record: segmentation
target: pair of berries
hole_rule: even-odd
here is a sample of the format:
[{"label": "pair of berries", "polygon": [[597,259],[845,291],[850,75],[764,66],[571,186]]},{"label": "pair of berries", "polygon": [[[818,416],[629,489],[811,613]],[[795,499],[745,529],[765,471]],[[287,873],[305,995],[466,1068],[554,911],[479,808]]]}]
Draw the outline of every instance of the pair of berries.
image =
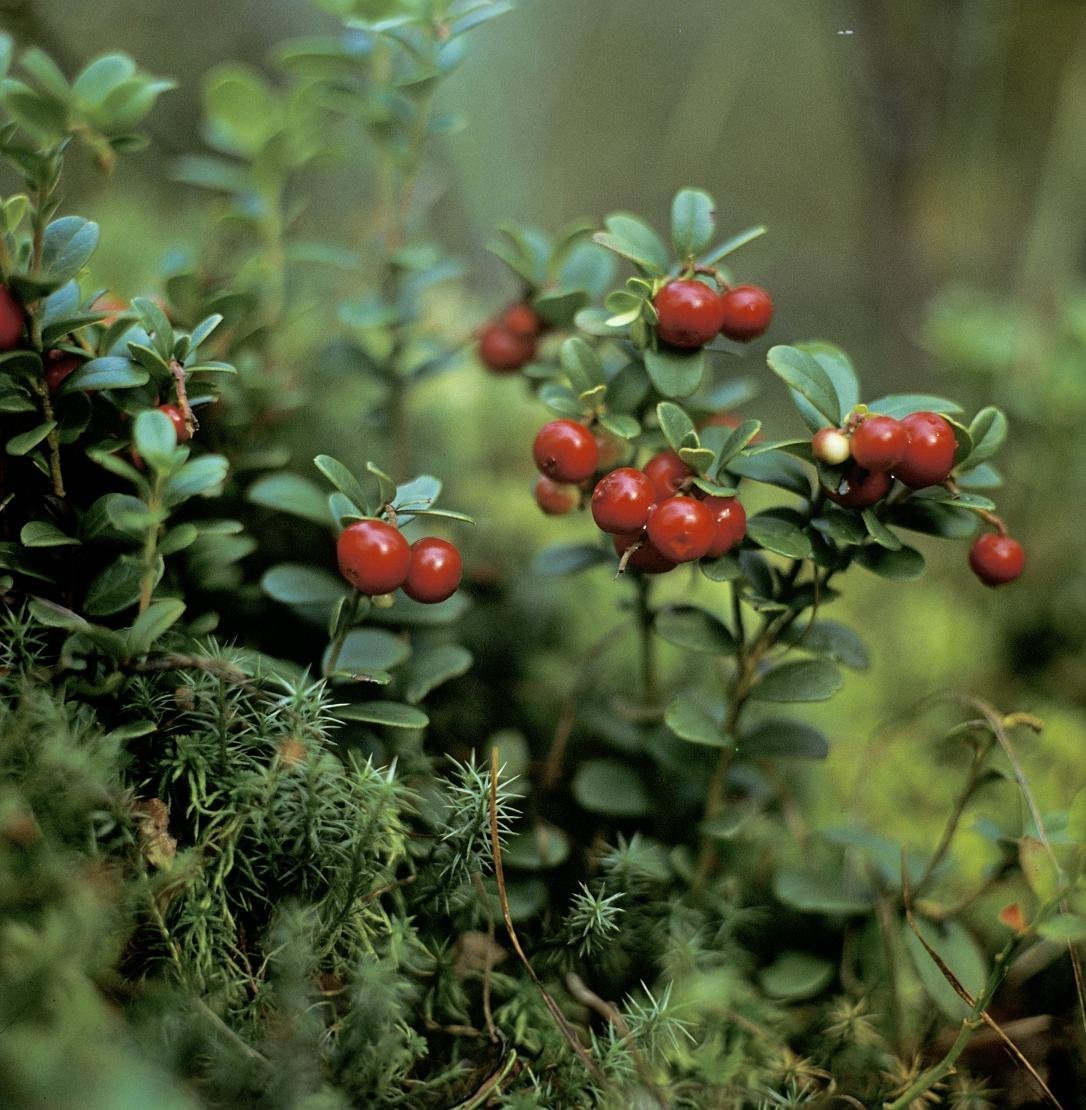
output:
[{"label": "pair of berries", "polygon": [[957,442],[951,425],[939,414],[932,412],[915,412],[900,419],[876,414],[863,417],[847,432],[834,428],[821,429],[812,439],[812,455],[829,466],[850,463],[836,489],[825,491],[831,499],[846,508],[867,508],[881,500],[888,492],[895,477],[911,489],[918,489],[944,482],[953,468]]},{"label": "pair of berries", "polygon": [[682,493],[694,472],[670,449],[653,457],[642,471],[626,466],[609,472],[595,485],[590,506],[597,526],[612,535],[616,553],[622,556],[637,546],[625,565],[649,573],[663,573],[683,562],[722,555],[741,542],[746,530],[746,513],[737,498],[703,497],[698,490],[692,496]]},{"label": "pair of berries", "polygon": [[602,428],[593,431],[572,420],[561,419],[549,422],[538,433],[533,445],[533,455],[539,474],[534,487],[535,498],[541,510],[548,515],[560,515],[575,509],[581,502],[581,485],[598,472],[615,466],[628,456],[631,447],[625,441]]},{"label": "pair of berries", "polygon": [[691,279],[680,279],[668,283],[654,296],[653,305],[658,318],[656,333],[661,340],[674,347],[689,349],[702,347],[720,333],[733,340],[749,341],[763,334],[769,327],[773,314],[773,302],[765,290],[753,285],[742,285],[717,292],[707,284]]},{"label": "pair of berries", "polygon": [[479,334],[479,358],[490,371],[500,374],[515,372],[535,357],[538,338],[545,329],[545,322],[527,302],[516,302],[508,307],[494,320],[487,323]]},{"label": "pair of berries", "polygon": [[337,541],[337,557],[339,569],[344,578],[361,593],[371,597],[389,594],[398,588],[415,601],[426,603],[440,603],[456,592],[462,577],[462,558],[454,544],[437,537],[425,537],[409,545],[402,533],[392,524],[377,519],[367,519],[353,523],[342,531]]}]

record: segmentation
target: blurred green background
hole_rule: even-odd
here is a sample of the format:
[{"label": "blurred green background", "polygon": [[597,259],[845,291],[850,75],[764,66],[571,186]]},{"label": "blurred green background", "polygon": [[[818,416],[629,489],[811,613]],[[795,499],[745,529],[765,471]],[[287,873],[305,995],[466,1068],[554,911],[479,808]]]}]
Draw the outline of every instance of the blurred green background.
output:
[{"label": "blurred green background", "polygon": [[[821,336],[850,352],[870,395],[927,389],[959,398],[970,412],[991,401],[1006,407],[1013,422],[999,507],[1030,553],[1023,582],[996,595],[967,573],[964,545],[922,539],[930,573],[919,582],[888,583],[857,570],[834,616],[853,622],[874,649],[871,672],[850,677],[843,697],[811,713],[835,740],[828,764],[792,774],[816,823],[837,821],[848,805],[884,834],[913,841],[928,817],[945,813],[952,778],[940,773],[916,704],[932,694],[966,690],[1045,717],[1049,729],[1023,757],[1048,810],[1063,809],[1082,780],[1085,589],[1077,555],[1086,478],[1080,419],[1086,414],[1086,302],[1081,291],[1086,244],[1086,7],[1075,0],[702,0],[521,0],[517,11],[479,30],[465,65],[444,90],[442,109],[465,114],[467,129],[442,140],[422,190],[434,200],[435,230],[468,261],[470,323],[516,294],[514,282],[482,248],[494,223],[510,218],[548,227],[626,207],[665,227],[670,197],[684,184],[715,194],[722,231],[765,222],[770,234],[737,257],[736,275],[771,289],[779,314],[767,340],[754,344],[742,368],[763,378],[764,396],[750,407],[777,435],[796,431],[781,390],[761,368],[768,343]],[[503,611],[483,600],[472,618],[480,688],[544,746],[559,702],[581,669],[577,654],[613,621],[627,590],[599,569],[572,580],[536,580],[528,569],[533,551],[548,543],[592,535],[591,522],[542,519],[528,495],[530,438],[544,414],[519,381],[493,380],[467,359],[456,372],[429,381],[414,399],[419,467],[445,475],[452,503],[480,519],[468,545],[470,573],[485,596],[489,583],[504,583]],[[164,253],[175,243],[197,243],[208,222],[206,198],[170,181],[172,160],[199,147],[200,79],[212,66],[237,58],[260,66],[274,42],[332,25],[308,4],[259,0],[149,4],[135,0],[7,0],[0,17],[21,42],[41,44],[69,71],[99,52],[118,47],[181,84],[151,116],[152,147],[106,183],[88,165],[75,175],[67,205],[104,225],[95,278],[129,296],[154,287]],[[313,233],[340,240],[358,226],[373,191],[365,165],[347,164],[314,175],[304,192]],[[315,445],[359,465],[375,452],[341,394],[297,429],[296,466],[304,472]],[[600,660],[601,690],[631,684],[632,643]],[[663,593],[709,592],[709,583],[675,574]],[[466,337],[461,299],[441,303],[452,333]],[[484,737],[461,734],[446,743],[468,747]]]}]

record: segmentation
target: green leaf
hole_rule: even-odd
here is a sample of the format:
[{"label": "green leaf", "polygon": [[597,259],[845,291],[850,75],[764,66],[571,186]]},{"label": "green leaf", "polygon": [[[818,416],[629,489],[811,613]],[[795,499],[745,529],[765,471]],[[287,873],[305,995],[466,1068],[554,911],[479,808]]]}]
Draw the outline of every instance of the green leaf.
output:
[{"label": "green leaf", "polygon": [[156,409],[140,412],[134,423],[134,438],[136,448],[143,459],[156,471],[167,471],[174,461],[177,444],[177,435],[173,423],[166,414]]},{"label": "green leaf", "polygon": [[245,65],[235,64],[218,67],[208,77],[205,88],[205,103],[208,120],[217,147],[251,158],[267,143],[280,125],[282,112],[274,92],[260,74]]},{"label": "green leaf", "polygon": [[665,724],[680,738],[692,743],[719,748],[730,746],[731,742],[724,732],[724,707],[719,698],[712,698],[702,690],[695,689],[682,692],[672,700],[665,711]]},{"label": "green leaf", "polygon": [[693,420],[689,416],[679,405],[669,401],[663,401],[658,404],[656,409],[659,425],[670,447],[677,452],[684,446],[696,446],[699,441]]},{"label": "green leaf", "polygon": [[140,595],[143,568],[142,559],[135,555],[123,555],[101,572],[88,589],[84,604],[85,611],[92,616],[103,616],[119,612],[135,604]]},{"label": "green leaf", "polygon": [[540,820],[533,823],[531,827],[511,838],[502,855],[505,866],[520,870],[535,871],[553,868],[562,865],[569,856],[571,848],[569,836],[555,825]]},{"label": "green leaf", "polygon": [[364,516],[371,507],[370,501],[360,484],[347,467],[329,455],[318,455],[314,460],[314,464],[335,488],[347,497]]},{"label": "green leaf", "polygon": [[774,451],[750,455],[741,455],[729,461],[726,468],[729,473],[755,481],[779,487],[808,499],[811,494],[811,486],[807,471],[801,462],[782,451]]},{"label": "green leaf", "polygon": [[878,517],[873,509],[869,508],[862,511],[862,518],[868,533],[878,545],[892,551],[902,550],[902,542]]},{"label": "green leaf", "polygon": [[915,412],[928,411],[945,414],[954,414],[962,412],[961,406],[954,402],[937,396],[924,394],[892,394],[869,403],[868,408],[873,412],[892,416],[898,419]]},{"label": "green leaf", "polygon": [[835,977],[835,966],[829,961],[803,952],[785,951],[779,955],[773,963],[759,972],[759,982],[769,997],[789,1001],[798,1001],[812,998],[822,993]]},{"label": "green leaf", "polygon": [[320,568],[304,564],[284,563],[275,566],[266,571],[261,579],[261,587],[267,595],[282,603],[296,605],[330,605],[342,598],[348,590],[343,580]]},{"label": "green leaf", "polygon": [[710,266],[714,265],[743,246],[765,234],[767,230],[764,226],[757,225],[736,234],[706,254],[699,260],[701,265]]},{"label": "green leaf", "polygon": [[51,281],[61,283],[75,277],[87,263],[97,247],[100,232],[97,224],[76,216],[66,216],[50,223],[44,232],[41,263],[42,269]]},{"label": "green leaf", "polygon": [[841,673],[834,664],[825,660],[815,659],[784,663],[765,674],[753,688],[750,697],[755,700],[774,702],[812,702],[828,700],[844,685]]},{"label": "green leaf", "polygon": [[315,483],[294,474],[275,474],[266,476],[256,481],[249,489],[246,496],[251,503],[278,510],[326,527],[332,524],[325,494]]},{"label": "green leaf", "polygon": [[630,440],[641,434],[641,426],[635,417],[621,413],[615,414],[605,413],[598,418],[601,426],[620,438]]},{"label": "green leaf", "polygon": [[405,695],[408,702],[416,704],[424,699],[431,691],[447,681],[464,675],[472,667],[473,657],[470,651],[458,644],[439,644],[427,647],[414,653],[407,671],[407,682]]},{"label": "green leaf", "polygon": [[[796,348],[812,356],[825,371],[833,384],[839,401],[840,411],[843,417],[858,404],[860,399],[859,383],[850,359],[844,351],[832,344],[822,341],[806,341],[795,344]],[[816,427],[822,423],[810,412],[804,412],[804,405],[809,405],[805,398],[793,398],[809,426]]]},{"label": "green leaf", "polygon": [[717,582],[732,581],[743,577],[744,571],[736,556],[730,553],[715,559],[704,559],[700,561],[699,566],[702,573],[711,581]]},{"label": "green leaf", "polygon": [[542,576],[562,576],[576,573],[594,566],[611,562],[611,557],[601,548],[593,544],[555,544],[538,552],[532,562],[532,572]]},{"label": "green leaf", "polygon": [[366,463],[366,471],[373,476],[377,483],[379,504],[383,505],[389,503],[395,498],[396,484],[387,474],[371,461]]},{"label": "green leaf", "polygon": [[776,515],[774,509],[751,517],[747,524],[747,536],[761,548],[795,559],[807,559],[813,554],[810,538],[803,529],[793,522]]},{"label": "green leaf", "polygon": [[[922,918],[916,918],[917,928],[963,986],[975,997],[983,990],[988,971],[985,959],[976,943],[960,923],[952,920],[944,923],[941,928]],[[902,924],[906,948],[926,992],[950,1020],[957,1022],[968,1016],[969,1008],[946,979],[940,969],[906,922]]]},{"label": "green leaf", "polygon": [[372,701],[374,702],[355,703],[337,708],[335,712],[342,719],[381,725],[388,727],[417,730],[425,728],[429,723],[429,718],[425,713],[414,706],[388,701]]},{"label": "green leaf", "polygon": [[862,640],[854,630],[843,624],[830,620],[821,620],[801,626],[793,624],[782,634],[781,639],[802,651],[821,656],[856,670],[867,670],[870,664],[869,654]]},{"label": "green leaf", "polygon": [[710,449],[703,448],[682,447],[678,452],[681,460],[699,476],[705,477],[716,461],[716,456]]},{"label": "green leaf", "polygon": [[830,878],[804,872],[783,869],[774,877],[773,884],[774,893],[782,903],[804,912],[838,916],[850,916],[863,915],[870,911],[872,904],[870,896],[866,891],[847,890],[839,877]]},{"label": "green leaf", "polygon": [[717,454],[720,466],[724,467],[746,447],[760,433],[762,426],[761,421],[754,419],[741,422],[736,428],[731,430],[729,435],[723,441]]},{"label": "green leaf", "polygon": [[683,189],[674,198],[671,213],[671,237],[673,246],[678,257],[685,258],[697,255],[707,247],[715,230],[715,208],[713,200],[706,192],[696,189]]},{"label": "green leaf", "polygon": [[1086,917],[1079,914],[1066,913],[1060,914],[1040,923],[1037,927],[1038,934],[1046,939],[1074,943],[1078,943],[1086,939]]},{"label": "green leaf", "polygon": [[[383,629],[365,627],[352,630],[345,638],[335,665],[336,672],[359,676],[388,672],[404,663],[412,654],[407,640]],[[327,673],[332,649],[331,644],[326,651],[322,670]]]},{"label": "green leaf", "polygon": [[899,550],[889,550],[879,546],[870,545],[859,548],[856,557],[856,563],[882,577],[893,580],[912,580],[920,577],[924,572],[925,561],[920,552],[908,546],[904,546]]},{"label": "green leaf", "polygon": [[23,456],[27,454],[48,437],[48,436],[57,426],[56,420],[43,423],[27,431],[13,437],[6,443],[6,451],[9,456]]},{"label": "green leaf", "polygon": [[164,311],[151,298],[137,297],[130,303],[139,316],[144,329],[153,339],[154,349],[167,363],[171,356],[173,344],[173,329]]},{"label": "green leaf", "polygon": [[66,534],[51,522],[38,520],[27,522],[20,531],[20,542],[27,547],[50,547],[79,545],[80,541],[76,538]]},{"label": "green leaf", "polygon": [[185,603],[179,599],[164,599],[153,603],[137,617],[127,635],[127,645],[130,656],[138,656],[146,653],[156,641],[174,624],[179,620],[185,609]]},{"label": "green leaf", "polygon": [[430,475],[420,475],[414,479],[398,486],[392,503],[400,527],[407,524],[416,516],[412,509],[419,510],[431,509],[439,497],[442,487],[441,480]]},{"label": "green leaf", "polygon": [[228,460],[222,455],[203,455],[185,464],[178,472],[171,476],[165,486],[164,499],[170,507],[195,496],[216,496],[220,492],[228,472]]},{"label": "green leaf", "polygon": [[136,67],[132,59],[122,54],[110,54],[95,59],[86,66],[73,82],[72,91],[78,99],[94,104],[101,103],[112,90],[135,73]]},{"label": "green leaf", "polygon": [[828,740],[819,730],[802,722],[788,719],[769,719],[761,722],[741,737],[737,747],[737,759],[778,758],[825,759],[829,750]]},{"label": "green leaf", "polygon": [[585,809],[591,812],[617,817],[640,817],[651,813],[651,801],[639,775],[625,763],[604,759],[596,759],[585,762],[578,768],[571,785],[573,797]]},{"label": "green leaf", "polygon": [[734,650],[735,643],[728,629],[715,616],[704,610],[693,606],[684,605],[667,607],[657,610],[654,620],[655,633],[666,641],[696,653],[715,655],[731,654]]},{"label": "green leaf", "polygon": [[644,271],[652,275],[661,276],[667,271],[669,260],[667,249],[654,231],[637,217],[623,213],[615,213],[605,219],[606,232],[598,232],[592,237],[595,242],[628,259]]},{"label": "green leaf", "polygon": [[584,407],[572,389],[563,383],[553,382],[547,382],[539,389],[539,400],[556,415],[579,419],[584,415]]},{"label": "green leaf", "polygon": [[72,373],[62,384],[59,393],[66,394],[81,392],[132,388],[144,385],[150,380],[150,376],[146,370],[135,364],[127,357],[107,356],[89,360]]},{"label": "green leaf", "polygon": [[986,407],[977,413],[969,427],[969,432],[973,442],[972,450],[961,466],[970,469],[986,461],[997,453],[1006,438],[1008,427],[1006,417],[1002,411],[995,407]]},{"label": "green leaf", "polygon": [[579,395],[605,383],[605,378],[603,364],[595,350],[579,337],[574,336],[564,342],[560,350],[560,365],[568,376],[574,392]]},{"label": "green leaf", "polygon": [[1019,861],[1023,875],[1033,894],[1043,906],[1053,902],[1060,891],[1063,884],[1059,868],[1050,850],[1039,839],[1027,836],[1019,840]]},{"label": "green leaf", "polygon": [[671,348],[657,350],[647,349],[643,352],[644,364],[653,386],[666,397],[685,397],[694,393],[700,386],[705,372],[706,360],[704,348],[691,351],[681,351]]},{"label": "green leaf", "polygon": [[830,376],[812,355],[795,347],[778,345],[770,349],[767,355],[767,364],[790,388],[807,400],[826,424],[835,426],[839,424],[843,416],[839,397]]}]

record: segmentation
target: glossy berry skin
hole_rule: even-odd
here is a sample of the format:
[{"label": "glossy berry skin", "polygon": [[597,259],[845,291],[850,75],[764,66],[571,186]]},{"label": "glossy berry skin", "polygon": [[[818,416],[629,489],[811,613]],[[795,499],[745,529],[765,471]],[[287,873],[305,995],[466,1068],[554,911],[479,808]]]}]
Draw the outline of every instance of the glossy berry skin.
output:
[{"label": "glossy berry skin", "polygon": [[523,338],[534,339],[544,330],[545,324],[542,319],[528,303],[520,302],[508,307],[502,314],[500,321],[501,326],[514,335]]},{"label": "glossy berry skin", "polygon": [[543,475],[538,475],[533,486],[534,497],[539,508],[547,515],[563,515],[575,509],[580,504],[580,490],[574,485],[555,482]]},{"label": "glossy berry skin", "polygon": [[658,316],[656,331],[659,338],[672,346],[687,349],[699,348],[712,340],[720,329],[724,312],[718,294],[708,286],[696,280],[677,280],[668,283],[655,296],[653,304]]},{"label": "glossy berry skin", "polygon": [[849,439],[839,430],[835,428],[822,428],[812,436],[811,447],[813,457],[829,465],[839,465],[848,460],[851,454],[851,445]]},{"label": "glossy berry skin", "polygon": [[616,534],[635,532],[644,527],[651,509],[657,498],[656,490],[650,478],[640,470],[624,466],[607,474],[597,483],[592,495],[591,508],[593,517],[598,527],[605,532]]},{"label": "glossy berry skin", "polygon": [[578,483],[590,477],[597,470],[599,458],[599,447],[591,431],[583,425],[567,419],[559,419],[544,425],[536,436],[533,446],[533,455],[538,471],[557,482]]},{"label": "glossy berry skin", "polygon": [[713,515],[703,502],[684,496],[677,496],[658,503],[649,518],[647,529],[650,541],[663,556],[677,563],[696,560],[706,555],[712,545],[715,534],[715,523]]},{"label": "glossy berry skin", "polygon": [[45,382],[50,393],[55,393],[69,376],[82,365],[84,360],[78,356],[68,352],[54,349],[47,352],[45,359]]},{"label": "glossy berry skin", "polygon": [[455,592],[462,578],[462,560],[458,549],[451,543],[438,537],[426,537],[416,541],[410,548],[410,566],[402,586],[403,592],[415,601],[429,604],[443,602]]},{"label": "glossy berry skin", "polygon": [[368,519],[353,523],[343,530],[337,541],[337,558],[340,572],[349,583],[365,595],[372,596],[387,594],[402,586],[407,578],[412,561],[412,549],[397,528],[383,521]]},{"label": "glossy berry skin", "polygon": [[0,351],[9,351],[19,346],[22,340],[25,324],[25,314],[22,306],[5,286],[0,286]]},{"label": "glossy berry skin", "polygon": [[1021,545],[1012,538],[994,533],[985,533],[977,538],[970,549],[969,558],[970,568],[984,584],[993,587],[1012,582],[1021,575],[1025,565],[1025,554]]},{"label": "glossy berry skin", "polygon": [[851,454],[857,464],[868,470],[877,471],[891,470],[904,458],[909,440],[909,433],[902,423],[890,416],[875,415],[866,417],[852,433],[851,442]]},{"label": "glossy berry skin", "polygon": [[731,339],[745,342],[755,339],[768,329],[772,320],[774,309],[772,300],[766,290],[753,285],[740,285],[724,292],[720,297],[722,313],[721,333]]},{"label": "glossy berry skin", "polygon": [[957,444],[952,427],[944,418],[933,412],[917,412],[905,416],[901,421],[907,432],[908,439],[903,457],[893,469],[894,476],[912,489],[918,489],[937,484],[945,480],[953,468]]},{"label": "glossy berry skin", "polygon": [[651,481],[656,491],[656,500],[663,500],[677,494],[685,482],[694,475],[693,470],[684,463],[677,453],[669,449],[654,456],[643,468],[644,473]]},{"label": "glossy berry skin", "polygon": [[166,415],[173,425],[178,443],[183,443],[191,439],[191,432],[186,423],[185,417],[180,407],[172,404],[158,405],[158,411]]},{"label": "glossy berry skin", "polygon": [[510,373],[518,370],[534,358],[536,350],[535,337],[516,334],[500,324],[490,324],[485,327],[480,335],[479,348],[479,357],[486,367],[494,373]]},{"label": "glossy berry skin", "polygon": [[645,533],[641,531],[627,534],[617,534],[613,536],[613,543],[616,553],[621,557],[634,545],[640,543],[640,547],[632,554],[626,564],[626,569],[648,574],[662,574],[674,569],[677,564],[660,553],[648,539]]},{"label": "glossy berry skin", "polygon": [[852,463],[848,468],[838,488],[834,490],[824,487],[828,497],[837,504],[850,509],[862,509],[870,507],[882,499],[890,490],[893,479],[887,471],[868,471]]},{"label": "glossy berry skin", "polygon": [[740,501],[734,497],[724,497],[708,496],[701,502],[710,512],[714,525],[714,532],[707,556],[715,558],[725,554],[741,542],[746,533],[746,513]]}]

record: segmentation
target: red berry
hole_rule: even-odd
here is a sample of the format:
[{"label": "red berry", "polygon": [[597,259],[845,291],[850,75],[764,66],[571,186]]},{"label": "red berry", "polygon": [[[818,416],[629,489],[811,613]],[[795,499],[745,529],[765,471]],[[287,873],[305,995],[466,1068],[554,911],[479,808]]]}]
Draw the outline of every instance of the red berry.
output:
[{"label": "red berry", "polygon": [[676,280],[668,283],[656,295],[653,302],[658,318],[656,330],[660,339],[673,346],[683,348],[698,348],[712,340],[721,327],[723,312],[719,295],[706,284],[695,280]]},{"label": "red berry", "polygon": [[23,335],[25,323],[25,314],[22,306],[5,286],[0,286],[0,351],[9,351],[19,346]]},{"label": "red berry", "polygon": [[410,566],[402,588],[406,595],[416,601],[424,603],[437,603],[445,600],[455,592],[462,578],[462,560],[458,549],[451,542],[435,537],[426,537],[416,541],[410,548]]},{"label": "red berry", "polygon": [[858,464],[868,470],[877,471],[892,470],[904,457],[909,441],[909,434],[905,426],[893,417],[882,415],[867,416],[853,432],[851,438],[851,454]]},{"label": "red berry", "polygon": [[714,522],[714,529],[712,541],[707,556],[715,558],[721,556],[736,546],[746,535],[746,513],[740,501],[734,497],[723,497],[709,496],[701,503],[709,510]]},{"label": "red berry", "polygon": [[506,373],[516,371],[534,358],[536,349],[534,337],[519,335],[499,324],[490,324],[485,327],[481,333],[479,345],[479,357],[487,368],[496,373]]},{"label": "red berry", "polygon": [[574,485],[555,482],[543,475],[537,475],[533,489],[535,499],[540,509],[547,515],[562,515],[576,508],[580,502],[580,489]]},{"label": "red berry", "polygon": [[753,285],[739,285],[725,292],[719,297],[722,307],[722,322],[719,329],[725,336],[734,340],[749,341],[763,334],[770,326],[774,310],[772,299],[764,289]]},{"label": "red berry", "polygon": [[594,434],[599,453],[597,465],[597,470],[606,471],[624,463],[632,451],[629,442],[603,428],[597,428]]},{"label": "red berry", "polygon": [[847,469],[837,488],[833,490],[826,488],[826,493],[829,498],[843,507],[853,509],[862,509],[872,506],[884,497],[891,487],[893,480],[887,471],[868,471],[852,463]]},{"label": "red berry", "polygon": [[677,453],[669,449],[654,456],[643,468],[644,473],[649,477],[656,491],[656,500],[662,500],[674,496],[688,479],[693,476],[694,471],[684,463]]},{"label": "red berry", "polygon": [[583,425],[567,419],[559,419],[544,425],[536,436],[533,446],[533,454],[536,465],[540,472],[555,481],[577,483],[589,478],[597,469],[599,457],[599,447],[591,432]]},{"label": "red berry", "polygon": [[651,507],[657,499],[656,490],[650,478],[640,470],[625,467],[611,471],[598,482],[592,494],[591,509],[594,520],[600,529],[606,532],[619,534],[638,531],[645,526]]},{"label": "red berry", "polygon": [[166,415],[173,425],[178,443],[183,443],[191,439],[191,432],[188,426],[183,412],[179,406],[171,404],[158,405],[158,410]]},{"label": "red berry", "polygon": [[500,323],[506,330],[519,337],[533,339],[539,335],[545,328],[545,323],[530,305],[520,301],[508,307],[502,314],[500,318]]},{"label": "red berry", "polygon": [[349,524],[341,533],[337,542],[337,556],[340,573],[361,593],[371,596],[387,594],[401,586],[406,579],[412,562],[412,549],[397,528],[383,521],[368,519]]},{"label": "red berry", "polygon": [[626,562],[626,569],[649,574],[660,574],[674,569],[677,564],[660,553],[648,539],[645,533],[641,531],[627,534],[617,534],[613,536],[613,543],[616,553],[621,557],[636,544],[641,544]]},{"label": "red berry", "polygon": [[663,556],[675,562],[686,562],[701,558],[710,550],[715,534],[715,523],[713,515],[703,502],[684,496],[676,496],[658,503],[649,518],[647,529],[650,541]]},{"label": "red berry", "polygon": [[985,533],[974,541],[969,554],[969,564],[972,570],[984,584],[994,587],[1014,581],[1021,575],[1025,564],[1025,554],[1021,545],[1015,540],[1007,536],[994,533]]},{"label": "red berry", "polygon": [[71,374],[82,365],[84,360],[78,356],[65,351],[53,349],[47,352],[45,358],[45,380],[47,387],[51,393],[56,391]]},{"label": "red berry", "polygon": [[933,412],[917,412],[905,416],[901,421],[908,435],[907,445],[901,460],[893,469],[894,476],[912,489],[917,489],[937,484],[945,480],[952,471],[957,444],[952,427],[943,417]]},{"label": "red berry", "polygon": [[822,428],[812,436],[811,447],[812,455],[817,459],[830,465],[839,465],[848,460],[851,454],[851,446],[848,438],[839,430],[835,428]]}]

